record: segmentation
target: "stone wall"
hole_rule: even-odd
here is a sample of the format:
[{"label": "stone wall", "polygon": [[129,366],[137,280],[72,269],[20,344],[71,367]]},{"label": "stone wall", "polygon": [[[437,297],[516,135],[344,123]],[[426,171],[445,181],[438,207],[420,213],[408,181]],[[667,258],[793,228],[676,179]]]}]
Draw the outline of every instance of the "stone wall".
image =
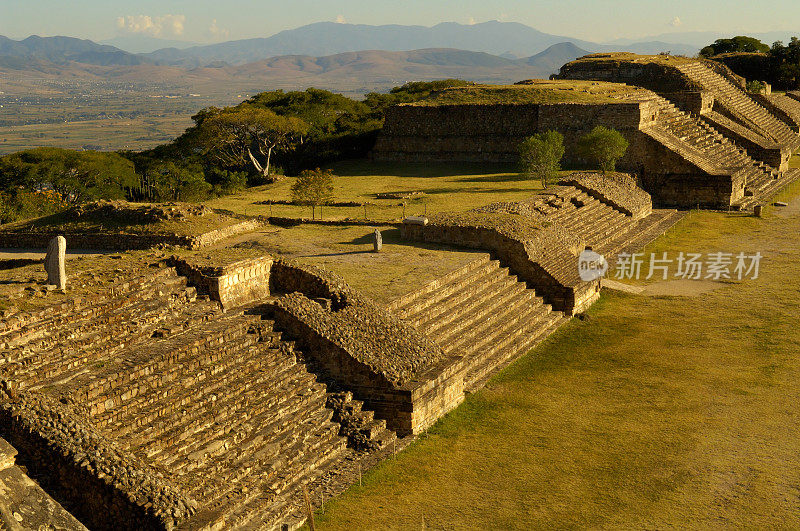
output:
[{"label": "stone wall", "polygon": [[176,268],[180,275],[188,277],[190,283],[198,288],[201,293],[207,294],[214,300],[219,301],[224,308],[239,306],[257,301],[269,296],[270,274],[273,261],[269,255],[235,262],[222,267],[204,267],[192,263],[191,259],[183,259],[173,256],[170,260],[170,265]]},{"label": "stone wall", "polygon": [[463,400],[464,368],[459,358],[446,357],[437,345],[417,333],[414,329],[356,293],[338,276],[319,268],[278,260],[273,266],[271,288],[274,293],[288,293],[262,309],[291,339],[297,341],[314,371],[350,391],[380,418],[385,419],[389,428],[403,435],[421,433]]},{"label": "stone wall", "polygon": [[192,236],[173,234],[115,234],[97,233],[93,234],[81,233],[41,232],[0,232],[0,248],[45,248],[49,240],[56,236],[61,235],[66,238],[68,247],[74,249],[121,250],[141,250],[148,249],[161,245],[180,247],[194,250],[206,247],[233,235],[254,230],[263,225],[262,221],[254,219],[242,221],[231,226],[213,230],[203,234]]}]

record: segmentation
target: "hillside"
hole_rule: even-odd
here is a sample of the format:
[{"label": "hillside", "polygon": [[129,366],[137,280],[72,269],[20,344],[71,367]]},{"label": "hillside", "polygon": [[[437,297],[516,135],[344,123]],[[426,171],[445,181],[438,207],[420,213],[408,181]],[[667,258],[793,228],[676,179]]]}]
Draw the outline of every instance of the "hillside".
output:
[{"label": "hillside", "polygon": [[145,57],[129,53],[113,46],[97,44],[93,41],[68,37],[47,37],[31,36],[23,40],[16,41],[0,35],[0,57],[29,61],[34,60],[51,62],[57,64],[63,64],[69,62],[77,62],[98,65],[135,65],[152,63],[153,61]]}]

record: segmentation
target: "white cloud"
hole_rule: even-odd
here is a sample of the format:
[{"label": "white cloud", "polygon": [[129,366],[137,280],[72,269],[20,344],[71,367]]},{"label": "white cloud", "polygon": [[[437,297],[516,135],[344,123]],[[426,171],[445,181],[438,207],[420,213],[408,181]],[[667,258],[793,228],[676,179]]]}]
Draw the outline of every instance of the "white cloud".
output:
[{"label": "white cloud", "polygon": [[343,24],[344,24],[347,22],[345,17],[341,14],[338,14],[336,18],[336,23]]},{"label": "white cloud", "polygon": [[230,34],[230,30],[225,28],[220,28],[217,23],[217,19],[213,19],[211,24],[208,30],[212,37],[217,40],[224,40],[228,38]]},{"label": "white cloud", "polygon": [[670,25],[673,27],[678,27],[682,25],[682,22],[680,18],[676,16],[671,20]]},{"label": "white cloud", "polygon": [[185,15],[173,15],[169,14],[164,16],[135,15],[119,16],[116,21],[117,28],[128,33],[146,34],[154,37],[169,36],[181,36],[184,32],[186,17]]}]

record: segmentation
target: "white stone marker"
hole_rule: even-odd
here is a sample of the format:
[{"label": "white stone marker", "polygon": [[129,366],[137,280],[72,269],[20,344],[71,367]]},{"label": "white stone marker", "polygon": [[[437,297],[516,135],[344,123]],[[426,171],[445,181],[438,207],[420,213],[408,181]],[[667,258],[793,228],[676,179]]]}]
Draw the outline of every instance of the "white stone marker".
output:
[{"label": "white stone marker", "polygon": [[66,239],[62,236],[56,236],[49,241],[44,266],[48,276],[47,281],[47,285],[54,285],[61,290],[65,290],[66,282],[65,263]]}]

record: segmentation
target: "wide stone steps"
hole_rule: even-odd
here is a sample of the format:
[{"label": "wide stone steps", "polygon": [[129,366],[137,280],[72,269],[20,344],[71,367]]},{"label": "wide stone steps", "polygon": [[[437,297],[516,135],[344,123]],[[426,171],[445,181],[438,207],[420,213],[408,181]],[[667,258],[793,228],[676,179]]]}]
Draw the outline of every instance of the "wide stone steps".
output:
[{"label": "wide stone steps", "polygon": [[29,340],[51,332],[69,324],[74,320],[109,313],[136,300],[149,297],[152,292],[171,282],[185,283],[185,279],[181,279],[173,268],[162,267],[148,271],[146,275],[115,284],[96,293],[81,297],[74,297],[67,301],[49,306],[30,313],[26,312],[17,314],[0,324],[0,350],[3,344],[10,346],[24,343]]},{"label": "wide stone steps", "polygon": [[736,86],[723,76],[715,72],[701,63],[690,63],[677,67],[683,73],[715,94],[715,98],[721,99],[723,104],[728,106],[730,110],[740,114],[742,118],[755,124],[765,135],[781,142],[791,143],[796,141],[797,135],[782,121],[773,115],[740,88]]},{"label": "wide stone steps", "polygon": [[134,326],[128,333],[113,335],[97,332],[97,343],[74,349],[70,344],[42,353],[36,353],[36,362],[26,364],[23,371],[19,371],[16,376],[20,384],[36,389],[52,385],[57,385],[62,381],[78,376],[88,370],[88,365],[92,363],[104,364],[117,353],[133,344],[149,341],[153,332],[157,329],[167,327],[178,330],[204,321],[218,313],[218,306],[214,303],[203,302],[184,309],[184,313],[179,315],[171,314],[167,320],[154,320],[141,328]]},{"label": "wide stone steps", "polygon": [[493,374],[502,369],[535,347],[570,319],[559,312],[554,312],[545,318],[535,322],[528,328],[521,331],[515,335],[510,334],[505,340],[497,341],[493,348],[483,352],[481,357],[477,358],[465,377],[465,390],[474,391],[482,387]]},{"label": "wide stone steps", "polygon": [[501,276],[507,274],[507,270],[501,270],[499,261],[493,260],[484,262],[481,259],[481,264],[474,268],[461,271],[462,274],[450,280],[434,291],[419,294],[416,298],[407,301],[404,305],[397,308],[396,311],[401,318],[409,317],[413,313],[417,313],[435,304],[456,292],[462,290],[476,280],[483,281],[490,280]]}]

